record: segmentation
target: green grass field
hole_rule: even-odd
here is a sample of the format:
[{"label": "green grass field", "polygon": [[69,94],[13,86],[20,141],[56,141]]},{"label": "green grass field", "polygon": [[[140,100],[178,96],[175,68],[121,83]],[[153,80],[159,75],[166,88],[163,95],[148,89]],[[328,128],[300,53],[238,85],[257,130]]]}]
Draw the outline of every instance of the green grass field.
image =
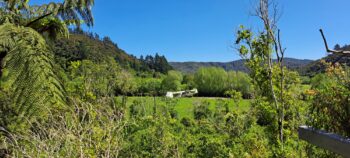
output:
[{"label": "green grass field", "polygon": [[[180,118],[187,117],[193,118],[193,112],[194,106],[203,102],[208,102],[209,104],[209,109],[214,110],[217,104],[219,104],[223,102],[223,101],[228,102],[229,108],[230,110],[239,112],[246,111],[250,108],[250,100],[241,100],[238,104],[233,101],[232,99],[222,98],[204,98],[200,97],[186,98],[177,98],[171,99],[162,97],[158,97],[157,96],[156,101],[157,108],[161,108],[163,106],[174,106],[174,108],[178,114],[179,119]],[[137,100],[142,102],[141,103],[145,110],[147,114],[151,114],[153,109],[154,101],[153,97],[128,97],[127,101],[127,105],[129,108],[132,103]],[[121,96],[117,99],[121,101]]]}]

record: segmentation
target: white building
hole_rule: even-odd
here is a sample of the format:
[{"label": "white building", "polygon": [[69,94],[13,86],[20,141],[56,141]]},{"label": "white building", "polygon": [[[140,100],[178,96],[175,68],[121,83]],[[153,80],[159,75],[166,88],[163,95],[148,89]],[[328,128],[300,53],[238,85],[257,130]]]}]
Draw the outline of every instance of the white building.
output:
[{"label": "white building", "polygon": [[198,94],[198,90],[197,89],[193,89],[193,90],[180,91],[176,92],[167,92],[166,95],[167,98],[182,97],[191,97],[195,95],[196,94]]}]

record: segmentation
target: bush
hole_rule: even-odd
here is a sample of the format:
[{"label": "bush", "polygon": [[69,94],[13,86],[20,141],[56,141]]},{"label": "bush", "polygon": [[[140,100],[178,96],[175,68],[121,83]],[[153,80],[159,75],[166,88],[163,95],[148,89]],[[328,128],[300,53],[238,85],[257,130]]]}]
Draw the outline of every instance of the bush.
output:
[{"label": "bush", "polygon": [[194,117],[196,120],[207,119],[211,117],[212,113],[211,109],[210,111],[209,108],[210,103],[208,102],[202,102],[200,103],[196,105],[195,104],[194,111]]},{"label": "bush", "polygon": [[185,118],[182,118],[180,122],[182,123],[180,124],[182,124],[186,127],[191,127],[195,125],[193,124],[195,124],[193,120],[187,117],[183,117]]},{"label": "bush", "polygon": [[134,100],[132,104],[130,106],[130,116],[135,118],[137,117],[141,117],[145,116],[145,109],[143,108],[146,108],[142,106],[142,101],[140,100]]},{"label": "bush", "polygon": [[[313,80],[313,87],[316,92],[312,103],[310,109],[311,120],[309,121],[309,125],[311,125],[318,129],[322,129],[342,135],[350,138],[350,106],[349,102],[350,88],[350,79],[349,72],[350,74],[350,69],[346,67],[344,69],[340,64],[333,65],[327,64],[327,71],[326,75],[321,75]],[[314,84],[319,83],[321,84]]]}]

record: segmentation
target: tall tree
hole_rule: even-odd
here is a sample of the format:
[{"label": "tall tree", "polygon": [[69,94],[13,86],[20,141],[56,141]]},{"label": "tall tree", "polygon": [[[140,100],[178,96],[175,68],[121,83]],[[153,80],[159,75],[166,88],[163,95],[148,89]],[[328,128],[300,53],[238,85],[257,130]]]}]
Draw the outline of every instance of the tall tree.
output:
[{"label": "tall tree", "polygon": [[181,90],[181,85],[183,78],[182,74],[179,72],[175,71],[171,70],[173,71],[169,71],[167,75],[163,80],[161,84],[162,88],[162,89],[164,92],[169,91],[176,91]]},{"label": "tall tree", "polygon": [[[277,3],[273,0],[259,0],[256,10],[256,15],[262,22],[264,27],[264,31],[260,32],[258,37],[254,37],[252,31],[242,28],[238,31],[236,44],[239,44],[239,50],[242,57],[246,58],[248,62],[248,66],[251,70],[251,74],[256,86],[260,91],[260,95],[267,98],[274,106],[276,117],[278,124],[278,129],[279,143],[280,141],[282,152],[284,145],[284,132],[285,104],[286,103],[284,91],[286,89],[285,80],[285,69],[283,65],[285,50],[282,46],[280,38],[280,31],[277,26],[277,23],[279,16]],[[277,61],[273,62],[273,57],[277,57]]]},{"label": "tall tree", "polygon": [[194,80],[198,89],[200,95],[209,96],[223,96],[224,93],[227,86],[227,74],[225,70],[221,68],[212,67],[208,67],[208,68],[203,67],[203,68],[198,69],[194,76]]}]

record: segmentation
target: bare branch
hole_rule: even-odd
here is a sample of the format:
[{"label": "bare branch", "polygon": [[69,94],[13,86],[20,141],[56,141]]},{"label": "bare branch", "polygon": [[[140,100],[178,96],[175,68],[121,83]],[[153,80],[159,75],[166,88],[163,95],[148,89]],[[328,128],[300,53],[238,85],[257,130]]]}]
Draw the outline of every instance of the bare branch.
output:
[{"label": "bare branch", "polygon": [[342,50],[335,50],[329,49],[328,44],[322,29],[319,30],[322,36],[326,49],[327,52],[329,53],[341,55],[350,55],[350,51]]},{"label": "bare branch", "polygon": [[282,63],[283,61],[286,48],[283,48],[282,45],[280,35],[280,31],[278,28],[278,36],[277,34],[278,38],[278,46],[280,51],[281,57],[279,62]]}]

